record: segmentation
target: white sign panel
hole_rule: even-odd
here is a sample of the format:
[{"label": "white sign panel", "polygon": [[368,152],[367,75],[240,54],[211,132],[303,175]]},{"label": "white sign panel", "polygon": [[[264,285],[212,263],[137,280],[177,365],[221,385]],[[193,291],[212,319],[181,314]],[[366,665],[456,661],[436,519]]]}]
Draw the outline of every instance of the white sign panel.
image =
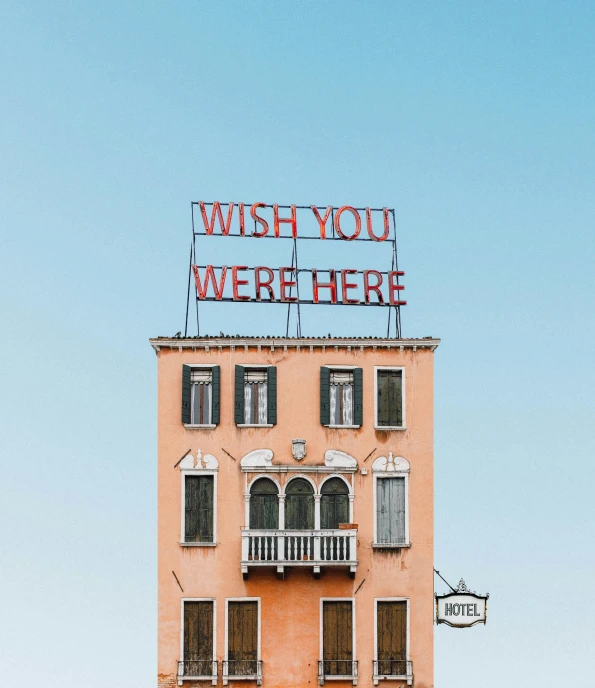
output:
[{"label": "white sign panel", "polygon": [[467,627],[472,626],[478,623],[486,624],[487,606],[487,596],[481,596],[471,593],[454,593],[444,596],[436,596],[436,617],[437,623],[445,623],[454,627]]}]

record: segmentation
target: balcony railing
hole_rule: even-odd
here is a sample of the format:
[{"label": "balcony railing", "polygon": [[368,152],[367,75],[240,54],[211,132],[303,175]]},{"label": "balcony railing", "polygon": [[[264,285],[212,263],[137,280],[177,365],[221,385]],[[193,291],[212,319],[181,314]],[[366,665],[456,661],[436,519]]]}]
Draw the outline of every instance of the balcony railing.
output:
[{"label": "balcony railing", "polygon": [[182,685],[184,680],[211,680],[214,686],[217,684],[218,670],[218,662],[215,660],[190,660],[186,659],[178,662],[178,685]]},{"label": "balcony railing", "polygon": [[357,533],[356,529],[322,530],[258,530],[242,529],[242,572],[247,575],[249,566],[277,566],[278,573],[283,573],[284,565],[312,567],[315,575],[319,575],[321,566],[349,566],[350,573],[354,576],[357,565],[356,549]]},{"label": "balcony railing", "polygon": [[224,660],[222,663],[222,673],[223,685],[227,685],[229,680],[239,680],[256,681],[257,685],[262,685],[262,660],[245,660]]},{"label": "balcony railing", "polygon": [[412,662],[409,660],[399,660],[389,659],[387,660],[381,660],[373,661],[373,677],[374,685],[378,685],[380,680],[389,679],[406,680],[408,685],[412,685],[413,681]]},{"label": "balcony railing", "polygon": [[325,681],[332,680],[348,680],[352,681],[353,685],[357,685],[358,677],[358,664],[357,660],[327,660],[318,661],[318,675],[319,685],[324,685]]}]

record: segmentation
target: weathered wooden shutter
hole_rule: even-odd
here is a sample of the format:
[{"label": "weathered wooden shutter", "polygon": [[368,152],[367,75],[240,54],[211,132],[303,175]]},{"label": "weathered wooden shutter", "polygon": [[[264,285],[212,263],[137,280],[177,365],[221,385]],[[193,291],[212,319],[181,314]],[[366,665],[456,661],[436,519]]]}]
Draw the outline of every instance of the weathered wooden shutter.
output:
[{"label": "weathered wooden shutter", "polygon": [[330,368],[326,367],[320,367],[320,419],[321,425],[330,425]]},{"label": "weathered wooden shutter", "polygon": [[183,365],[182,368],[182,404],[181,415],[182,423],[187,424],[191,424],[191,366]]},{"label": "weathered wooden shutter", "polygon": [[249,525],[251,529],[278,529],[278,515],[279,511],[278,492],[276,485],[269,479],[264,478],[256,481],[253,485],[250,492],[250,521]]},{"label": "weathered wooden shutter", "polygon": [[355,368],[353,371],[354,379],[354,425],[359,425],[360,427],[363,423],[363,369],[359,368]]},{"label": "weathered wooden shutter", "polygon": [[212,475],[193,475],[185,477],[185,542],[213,542],[214,500],[214,479]]},{"label": "weathered wooden shutter", "polygon": [[185,675],[212,675],[213,647],[213,602],[207,601],[185,601],[184,606],[184,648],[183,659],[188,663],[185,667]]},{"label": "weathered wooden shutter", "polygon": [[322,487],[321,504],[321,529],[337,529],[340,523],[349,523],[349,504],[348,489],[344,482],[339,478],[331,478],[325,482]]},{"label": "weathered wooden shutter", "polygon": [[254,601],[248,602],[230,602],[228,604],[228,658],[229,662],[228,671],[229,675],[256,675],[256,661],[258,657],[258,603]]},{"label": "weathered wooden shutter", "polygon": [[285,525],[287,529],[298,530],[310,530],[314,528],[314,500],[313,489],[310,483],[302,478],[296,478],[289,483],[286,490],[285,513]]},{"label": "weathered wooden shutter", "polygon": [[211,423],[217,425],[220,423],[220,366],[214,366],[212,369],[212,404]]},{"label": "weathered wooden shutter", "polygon": [[323,606],[323,658],[325,675],[349,675],[353,672],[351,662],[353,658],[352,641],[352,603],[348,601],[324,601]]},{"label": "weathered wooden shutter", "polygon": [[267,366],[267,423],[275,425],[277,422],[277,368],[274,366]]},{"label": "weathered wooden shutter", "polygon": [[405,544],[405,479],[401,477],[377,478],[377,542],[381,544]]},{"label": "weathered wooden shutter", "polygon": [[236,424],[244,424],[244,400],[245,370],[244,366],[235,365],[235,388],[234,411],[234,419]]},{"label": "weathered wooden shutter", "polygon": [[407,603],[403,601],[379,602],[377,604],[377,642],[378,674],[390,676],[407,675],[406,663],[407,655]]},{"label": "weathered wooden shutter", "polygon": [[377,375],[377,422],[378,426],[400,427],[403,423],[402,394],[402,370],[378,370]]}]

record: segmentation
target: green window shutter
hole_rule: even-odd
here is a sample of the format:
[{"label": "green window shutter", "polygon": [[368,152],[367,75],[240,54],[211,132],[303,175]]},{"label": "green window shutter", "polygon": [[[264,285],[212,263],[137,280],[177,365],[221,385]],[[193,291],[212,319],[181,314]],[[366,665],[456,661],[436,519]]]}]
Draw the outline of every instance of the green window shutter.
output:
[{"label": "green window shutter", "polygon": [[277,422],[277,369],[274,365],[267,367],[267,423],[275,425]]},{"label": "green window shutter", "polygon": [[181,417],[182,423],[189,424],[191,423],[191,367],[187,365],[183,365],[182,374],[182,404]]},{"label": "green window shutter", "polygon": [[245,367],[237,365],[235,367],[235,392],[234,415],[235,424],[244,424],[244,385]]},{"label": "green window shutter", "polygon": [[330,368],[326,367],[320,367],[320,424],[328,426],[330,423]]},{"label": "green window shutter", "polygon": [[354,379],[354,425],[359,425],[360,427],[363,423],[363,369],[359,368],[355,368],[353,371]]},{"label": "green window shutter", "polygon": [[193,475],[185,477],[185,542],[213,542],[214,500],[214,476],[199,476]]},{"label": "green window shutter", "polygon": [[211,420],[212,424],[218,425],[220,422],[220,366],[214,366],[212,369],[212,409]]}]

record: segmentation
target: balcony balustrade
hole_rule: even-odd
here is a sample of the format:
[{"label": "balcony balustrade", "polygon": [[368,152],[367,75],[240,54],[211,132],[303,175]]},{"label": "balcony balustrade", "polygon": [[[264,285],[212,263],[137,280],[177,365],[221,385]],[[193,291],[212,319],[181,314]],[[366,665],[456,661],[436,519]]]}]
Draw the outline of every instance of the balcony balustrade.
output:
[{"label": "balcony balustrade", "polygon": [[250,567],[276,566],[278,575],[282,578],[285,565],[311,567],[315,577],[319,577],[321,567],[347,567],[353,578],[357,567],[356,547],[357,529],[321,530],[260,530],[242,529],[242,557],[241,564],[242,572],[246,578]]},{"label": "balcony balustrade", "polygon": [[373,679],[374,685],[378,685],[379,681],[387,679],[406,681],[407,685],[412,685],[413,681],[412,662],[408,660],[400,660],[389,659],[385,660],[373,661]]},{"label": "balcony balustrade", "polygon": [[191,660],[187,659],[178,662],[178,685],[183,685],[183,680],[194,681],[198,680],[205,681],[211,680],[213,686],[217,684],[218,670],[218,662],[215,660]]},{"label": "balcony balustrade", "polygon": [[358,660],[327,660],[318,661],[318,675],[319,685],[324,685],[325,681],[333,680],[352,681],[353,686],[357,685],[358,677]]},{"label": "balcony balustrade", "polygon": [[223,685],[228,685],[229,681],[245,680],[248,681],[255,681],[258,686],[262,685],[263,673],[263,662],[259,660],[243,659],[241,660],[224,660],[222,663],[222,679]]}]

